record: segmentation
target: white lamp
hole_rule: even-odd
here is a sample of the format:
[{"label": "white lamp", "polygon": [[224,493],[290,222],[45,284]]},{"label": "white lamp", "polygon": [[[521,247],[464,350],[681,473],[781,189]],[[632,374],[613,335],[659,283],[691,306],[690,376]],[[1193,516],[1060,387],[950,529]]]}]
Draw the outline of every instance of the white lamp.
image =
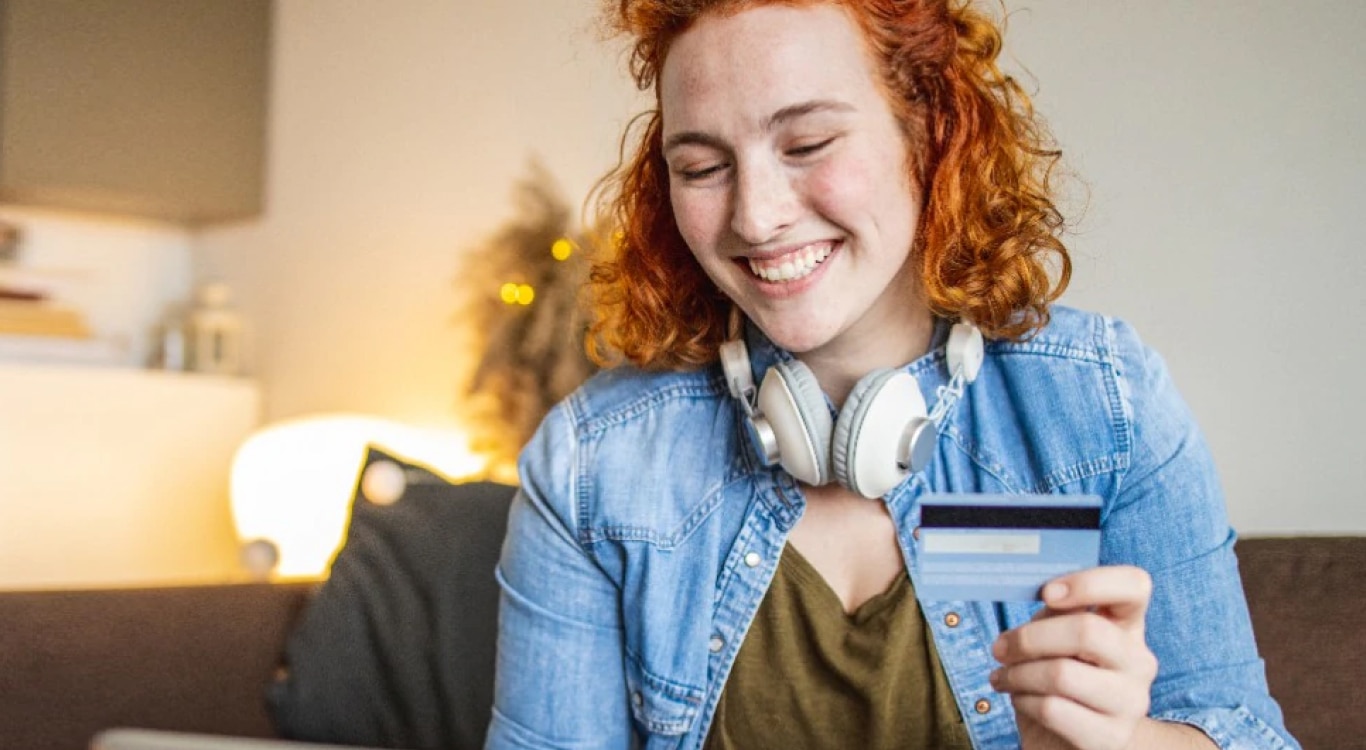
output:
[{"label": "white lamp", "polygon": [[350,513],[350,502],[369,443],[403,457],[425,464],[451,478],[470,478],[486,471],[486,459],[470,452],[466,435],[458,430],[415,427],[383,419],[357,415],[321,415],[275,423],[254,434],[238,448],[232,465],[230,491],[234,522],[243,547],[242,562],[255,577],[266,578],[271,572],[282,577],[325,577],[332,558],[342,542]]}]

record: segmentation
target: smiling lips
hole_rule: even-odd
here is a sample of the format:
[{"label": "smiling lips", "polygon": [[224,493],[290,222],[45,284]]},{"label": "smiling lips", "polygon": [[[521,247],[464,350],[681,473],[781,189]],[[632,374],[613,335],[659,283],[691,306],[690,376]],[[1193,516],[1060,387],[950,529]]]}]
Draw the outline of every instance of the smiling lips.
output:
[{"label": "smiling lips", "polygon": [[786,283],[801,279],[811,274],[833,251],[833,243],[824,242],[809,245],[776,258],[750,258],[747,262],[752,273],[758,277],[772,283]]}]

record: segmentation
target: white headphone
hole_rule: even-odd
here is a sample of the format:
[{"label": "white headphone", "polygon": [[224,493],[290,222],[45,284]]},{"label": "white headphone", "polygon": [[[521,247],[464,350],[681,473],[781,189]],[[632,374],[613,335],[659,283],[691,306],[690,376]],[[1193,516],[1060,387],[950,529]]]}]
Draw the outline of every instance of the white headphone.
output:
[{"label": "white headphone", "polygon": [[913,472],[922,471],[932,458],[941,421],[979,371],[985,354],[982,333],[971,323],[961,322],[952,326],[946,348],[950,383],[940,387],[934,413],[929,412],[916,380],[903,369],[885,368],[872,371],[856,382],[837,418],[833,418],[816,378],[805,364],[795,359],[769,367],[756,394],[747,347],[741,337],[727,342],[720,347],[720,357],[731,395],[741,403],[751,444],[766,468],[779,465],[796,479],[816,487],[834,481],[866,498],[880,498]]}]

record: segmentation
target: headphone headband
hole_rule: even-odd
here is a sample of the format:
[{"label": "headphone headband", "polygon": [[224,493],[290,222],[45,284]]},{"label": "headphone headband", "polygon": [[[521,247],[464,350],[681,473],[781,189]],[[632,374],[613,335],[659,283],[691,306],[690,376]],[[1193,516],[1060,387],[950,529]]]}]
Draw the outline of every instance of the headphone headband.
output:
[{"label": "headphone headband", "polygon": [[719,350],[720,358],[729,391],[733,397],[744,402],[749,406],[753,406],[752,396],[755,386],[746,345],[741,337],[722,343]]},{"label": "headphone headband", "polygon": [[720,345],[719,356],[729,392],[743,407],[747,440],[764,466],[780,465],[796,479],[816,486],[834,481],[867,498],[881,497],[911,473],[922,471],[932,460],[940,423],[979,372],[984,358],[984,344],[980,330],[965,320],[952,326],[946,348],[949,383],[939,387],[934,410],[928,413],[916,379],[902,369],[880,369],[866,375],[853,387],[836,421],[830,420],[829,403],[809,369],[798,359],[770,366],[757,390],[746,345],[740,334]]},{"label": "headphone headband", "polygon": [[953,325],[946,346],[946,359],[950,377],[953,378],[961,373],[965,382],[970,383],[976,379],[984,358],[984,341],[979,328],[967,321],[962,321]]}]

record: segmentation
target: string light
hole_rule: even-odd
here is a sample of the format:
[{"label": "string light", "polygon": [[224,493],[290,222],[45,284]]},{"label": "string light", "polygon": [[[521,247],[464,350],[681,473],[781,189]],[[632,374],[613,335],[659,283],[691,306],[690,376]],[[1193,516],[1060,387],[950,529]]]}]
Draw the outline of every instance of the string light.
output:
[{"label": "string light", "polygon": [[570,257],[574,249],[574,245],[572,241],[567,238],[560,238],[553,243],[551,249],[552,256],[558,261],[565,261]]},{"label": "string light", "polygon": [[532,285],[509,282],[504,284],[500,288],[500,297],[503,302],[510,305],[515,304],[525,306],[531,305],[535,297],[535,291]]}]

